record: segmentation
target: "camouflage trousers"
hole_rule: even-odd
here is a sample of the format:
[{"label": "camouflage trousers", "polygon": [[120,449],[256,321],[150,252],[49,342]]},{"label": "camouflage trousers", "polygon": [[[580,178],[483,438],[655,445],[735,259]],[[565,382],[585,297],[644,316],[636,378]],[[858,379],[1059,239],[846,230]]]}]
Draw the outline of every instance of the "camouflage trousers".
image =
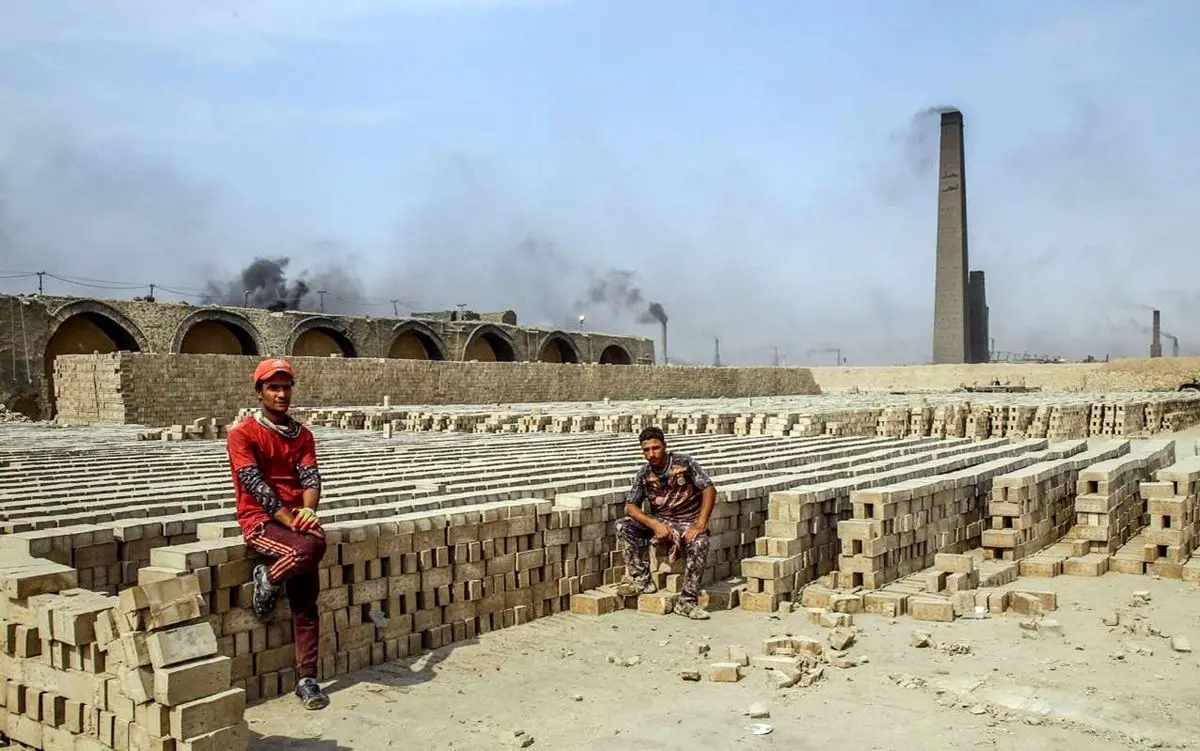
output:
[{"label": "camouflage trousers", "polygon": [[[649,550],[654,534],[652,530],[631,517],[626,516],[616,520],[615,525],[618,547],[625,560],[627,575],[636,583],[643,584],[650,581]],[[710,538],[707,532],[701,534],[690,544],[683,541],[682,535],[691,526],[691,522],[679,522],[657,519],[671,528],[673,540],[667,544],[677,544],[682,548],[685,564],[680,601],[695,604],[699,596],[701,577],[707,563],[710,546]]]}]

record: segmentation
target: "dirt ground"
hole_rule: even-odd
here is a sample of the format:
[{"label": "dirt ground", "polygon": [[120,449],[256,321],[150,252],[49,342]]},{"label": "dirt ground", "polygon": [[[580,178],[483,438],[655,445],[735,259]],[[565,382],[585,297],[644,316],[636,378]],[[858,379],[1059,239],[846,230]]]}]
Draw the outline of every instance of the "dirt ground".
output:
[{"label": "dirt ground", "polygon": [[[718,612],[706,623],[626,611],[596,619],[564,614],[497,632],[419,657],[366,670],[328,683],[333,704],[323,712],[306,712],[287,696],[247,710],[255,751],[415,748],[424,749],[571,749],[820,748],[849,743],[860,749],[1020,748],[1024,751],[1059,749],[1180,748],[1200,742],[1200,684],[1196,654],[1173,651],[1170,636],[1188,637],[1200,650],[1200,588],[1173,580],[1110,574],[1098,579],[1068,577],[1022,580],[1015,586],[1058,592],[1060,609],[1043,617],[1041,631],[1023,630],[1020,616],[1008,615],[939,624],[858,614],[854,625],[862,631],[848,655],[869,657],[868,664],[846,669],[826,667],[824,678],[808,688],[774,689],[762,668],[751,667],[739,683],[709,683],[707,667],[728,644],[744,645],[751,655],[762,654],[762,639],[787,633],[827,639],[830,631],[806,622],[805,616]],[[913,630],[930,631],[936,646],[918,649],[909,644]],[[770,717],[754,720],[744,714],[753,703],[767,707]],[[746,728],[754,723],[769,723],[774,732],[755,736]],[[701,682],[684,682],[679,672],[701,670]],[[1149,603],[1132,605],[1134,591],[1149,591]],[[1102,621],[1120,610],[1121,625],[1109,628]],[[951,644],[967,644],[967,655],[943,647]],[[698,643],[711,646],[708,656],[695,654]]]}]

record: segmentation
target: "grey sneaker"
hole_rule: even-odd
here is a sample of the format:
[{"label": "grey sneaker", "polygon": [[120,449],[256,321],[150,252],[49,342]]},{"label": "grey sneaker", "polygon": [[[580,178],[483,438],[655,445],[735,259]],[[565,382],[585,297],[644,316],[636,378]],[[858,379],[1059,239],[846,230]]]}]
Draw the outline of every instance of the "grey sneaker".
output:
[{"label": "grey sneaker", "polygon": [[677,601],[673,609],[673,613],[679,615],[695,620],[705,620],[710,618],[710,614],[696,603],[692,602]]},{"label": "grey sneaker", "polygon": [[643,594],[652,594],[658,591],[656,585],[650,580],[641,583],[632,581],[626,581],[622,582],[616,586],[615,590],[618,595],[624,597],[635,596]]},{"label": "grey sneaker", "polygon": [[270,621],[276,605],[280,587],[269,580],[269,567],[264,564],[260,564],[255,567],[253,574],[254,589],[252,601],[252,608],[255,615],[262,622]]},{"label": "grey sneaker", "polygon": [[320,710],[328,706],[330,702],[329,697],[323,692],[315,678],[307,677],[300,680],[295,689],[294,693],[300,700],[304,708],[310,710]]}]

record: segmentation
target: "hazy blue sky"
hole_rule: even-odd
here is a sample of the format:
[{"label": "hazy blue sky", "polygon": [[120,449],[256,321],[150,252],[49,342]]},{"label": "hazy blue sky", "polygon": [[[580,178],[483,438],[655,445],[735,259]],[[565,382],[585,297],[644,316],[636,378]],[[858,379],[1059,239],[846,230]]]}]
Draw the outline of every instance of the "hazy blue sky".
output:
[{"label": "hazy blue sky", "polygon": [[[931,352],[936,119],[917,115],[931,106],[954,105],[966,113],[971,266],[986,270],[995,348],[1069,355],[1145,353],[1150,305],[1162,307],[1164,330],[1180,335],[1183,351],[1200,352],[1200,161],[1194,141],[1200,110],[1200,3],[1171,0],[1113,2],[877,0],[854,3],[393,0],[291,1],[41,0],[5,4],[0,39],[0,271],[47,270],[66,275],[194,288],[233,276],[257,254],[291,256],[293,271],[313,270],[330,289],[380,304],[366,310],[390,315],[392,297],[421,308],[516,309],[525,324],[573,322],[593,280],[615,269],[632,271],[646,299],[662,302],[670,316],[672,355],[709,362],[715,335],[727,360],[769,362],[774,344],[789,362],[830,362],[823,348],[840,347],[850,363],[919,362]],[[588,303],[588,327],[658,335],[632,311]],[[0,280],[0,291],[32,290],[28,280]],[[47,292],[85,292],[51,281]]]}]

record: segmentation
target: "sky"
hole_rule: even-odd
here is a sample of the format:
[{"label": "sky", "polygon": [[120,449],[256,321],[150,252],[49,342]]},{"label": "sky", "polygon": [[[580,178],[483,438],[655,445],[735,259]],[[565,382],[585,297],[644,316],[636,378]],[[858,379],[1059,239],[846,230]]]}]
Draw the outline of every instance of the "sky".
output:
[{"label": "sky", "polygon": [[[953,106],[965,113],[970,266],[985,271],[994,350],[1068,357],[1145,355],[1152,306],[1185,353],[1200,353],[1200,285],[1197,281],[1200,163],[1193,136],[1200,113],[1200,5],[1182,0],[1019,0],[969,5],[948,0],[865,0],[843,6],[784,0],[507,0],[208,0],[42,0],[6,6],[0,38],[0,273],[38,271],[95,284],[91,288],[46,277],[46,293],[125,297],[148,293],[200,303],[210,286],[239,297],[241,271],[257,258],[288,258],[287,275],[324,290],[326,310],[380,315],[440,309],[516,310],[521,324],[594,329],[659,337],[643,314],[651,301],[667,311],[672,361],[711,363],[717,338],[725,363],[833,364],[838,351],[848,364],[917,363],[931,357],[937,184],[935,108]],[[37,279],[0,278],[0,292],[35,292]]]}]

